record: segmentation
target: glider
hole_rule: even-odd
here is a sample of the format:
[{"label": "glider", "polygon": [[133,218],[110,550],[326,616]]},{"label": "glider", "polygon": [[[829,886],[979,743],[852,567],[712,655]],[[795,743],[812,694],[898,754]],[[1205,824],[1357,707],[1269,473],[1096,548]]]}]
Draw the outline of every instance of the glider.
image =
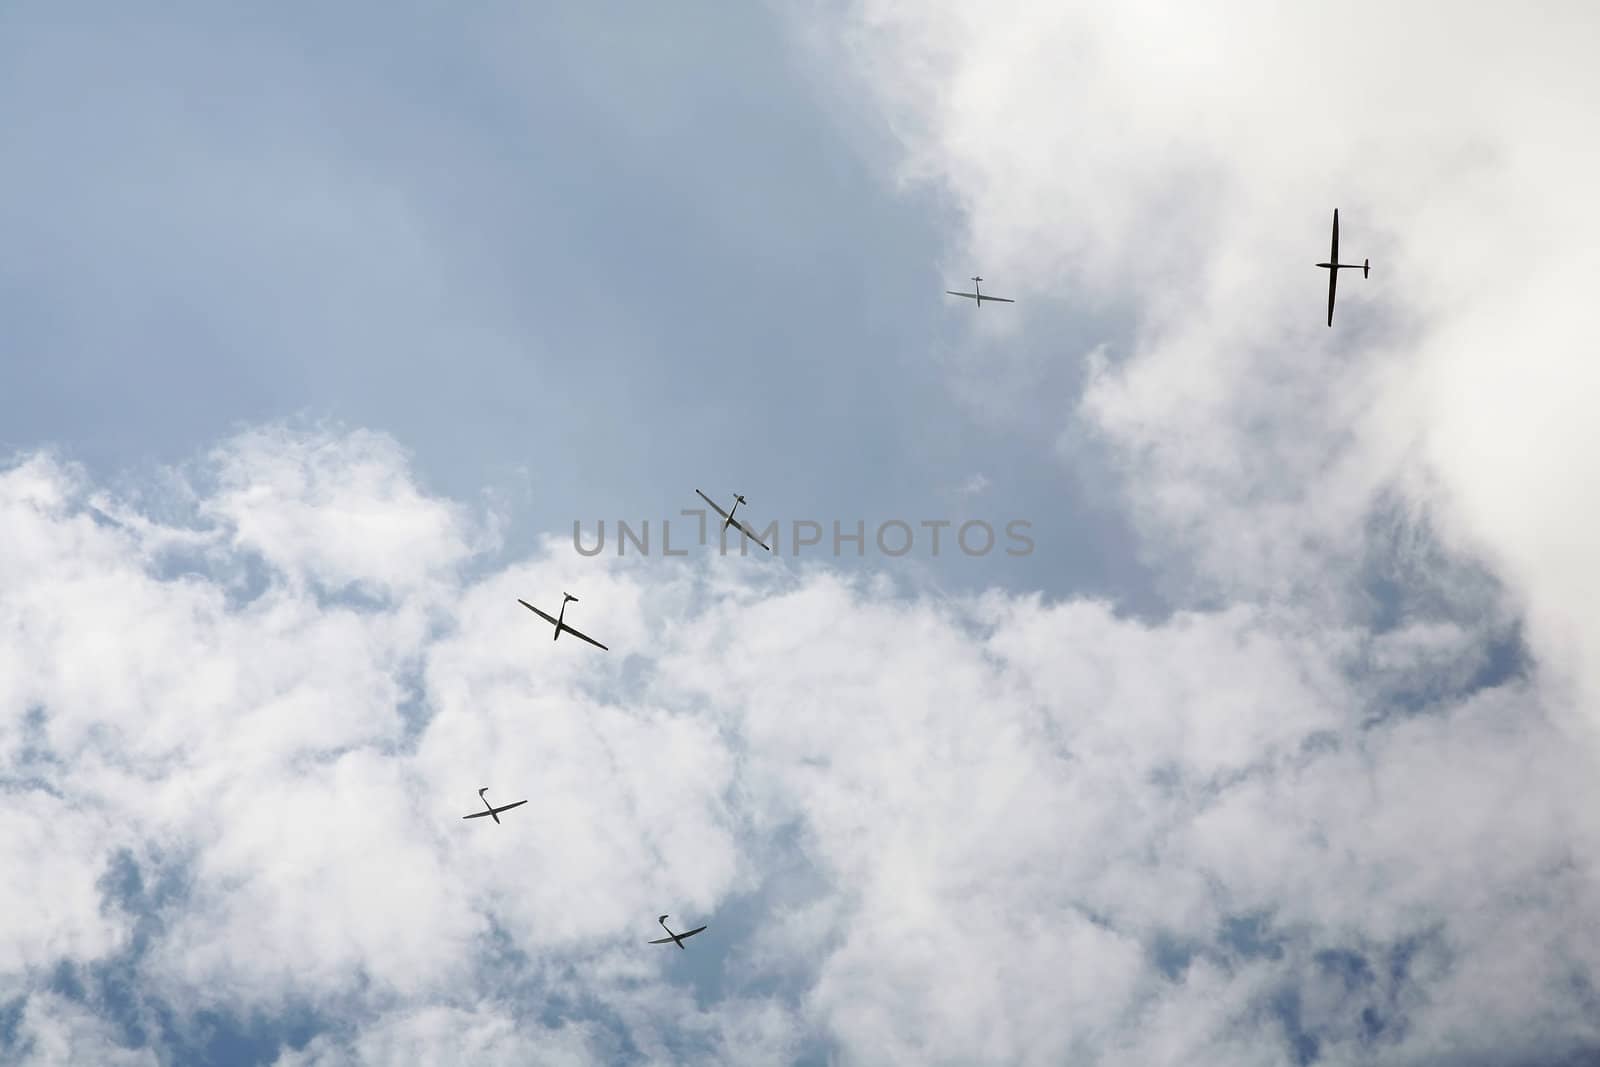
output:
[{"label": "glider", "polygon": [[[764,549],[771,551],[770,547],[764,543],[744,524],[734,519],[731,512],[724,511],[700,490],[696,489],[697,494],[703,499],[725,519],[722,529],[724,531],[731,525],[741,530],[742,533]],[[736,512],[738,506],[747,503],[743,495],[735,494],[732,511]]]},{"label": "glider", "polygon": [[680,949],[684,949],[682,941],[706,929],[705,925],[682,934],[674,934],[666,925],[665,920],[669,915],[663,914],[658,918],[658,922],[666,930],[670,937],[649,941],[648,944],[661,944],[672,943],[677,944]]},{"label": "glider", "polygon": [[491,806],[484,795],[488,787],[485,787],[479,790],[479,795],[488,810],[463,816],[464,819],[478,818],[487,815],[493,818],[496,823],[501,823],[497,814],[528,803],[526,799],[498,807]]},{"label": "glider", "polygon": [[579,599],[564,592],[564,599],[558,617],[552,617],[525,601],[519,598],[518,602],[553,625],[555,629],[553,640],[558,639],[562,632],[569,633],[603,650],[609,650],[606,646],[574,628],[564,624],[564,612],[567,601],[575,602]]},{"label": "glider", "polygon": [[981,276],[975,276],[971,279],[975,284],[975,291],[971,293],[952,291],[946,290],[947,294],[975,299],[979,307],[986,300],[993,302],[1016,302],[1011,299],[981,294]]},{"label": "glider", "polygon": [[[1320,268],[1329,269],[1328,312],[1327,325],[1331,327],[1335,299],[1337,275],[1339,269],[1355,269],[1356,265],[1338,263],[1338,251],[1339,233],[1338,210],[1334,209],[1330,261],[1316,264]],[[1364,278],[1369,277],[1370,261],[1368,258],[1361,266]]]}]

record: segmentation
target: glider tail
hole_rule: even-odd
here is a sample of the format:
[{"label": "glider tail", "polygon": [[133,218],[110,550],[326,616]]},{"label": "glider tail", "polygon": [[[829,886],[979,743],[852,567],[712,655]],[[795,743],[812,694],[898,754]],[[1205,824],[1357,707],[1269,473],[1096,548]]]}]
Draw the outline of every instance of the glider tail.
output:
[{"label": "glider tail", "polygon": [[1369,276],[1370,264],[1370,259],[1364,259],[1363,270],[1363,277],[1366,278]]}]

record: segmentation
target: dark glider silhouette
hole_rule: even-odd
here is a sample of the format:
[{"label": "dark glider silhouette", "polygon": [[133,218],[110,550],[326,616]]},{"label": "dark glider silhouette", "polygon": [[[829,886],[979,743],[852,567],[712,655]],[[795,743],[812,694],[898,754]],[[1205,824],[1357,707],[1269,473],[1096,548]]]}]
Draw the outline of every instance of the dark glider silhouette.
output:
[{"label": "dark glider silhouette", "polygon": [[697,494],[726,519],[721,530],[725,531],[730,525],[739,529],[742,533],[764,549],[771,551],[770,547],[764,543],[744,524],[734,519],[732,512],[736,512],[739,505],[747,503],[744,497],[736,493],[731,511],[725,511],[700,490],[696,489]]},{"label": "dark glider silhouette", "polygon": [[975,299],[980,308],[983,301],[1000,302],[1016,302],[1011,299],[982,294],[980,284],[982,280],[981,276],[972,276],[975,284],[975,291],[971,293],[952,291],[946,290],[947,294]]},{"label": "dark glider silhouette", "polygon": [[564,632],[569,633],[603,650],[609,650],[606,646],[574,628],[564,623],[564,611],[567,602],[575,602],[579,599],[564,592],[564,599],[558,617],[553,617],[523,600],[518,599],[519,603],[555,626],[554,641]]},{"label": "dark glider silhouette", "polygon": [[[1328,311],[1327,324],[1331,328],[1335,299],[1338,269],[1355,269],[1356,265],[1338,263],[1339,226],[1338,211],[1335,208],[1333,217],[1331,250],[1329,262],[1317,263],[1318,268],[1329,269]],[[1361,266],[1364,278],[1369,276],[1370,260],[1366,259]]]},{"label": "dark glider silhouette", "polygon": [[666,925],[665,921],[668,915],[664,914],[658,918],[658,922],[668,933],[670,937],[649,941],[648,944],[658,944],[675,943],[680,949],[684,949],[682,941],[706,929],[705,925],[681,934],[674,934]]},{"label": "dark glider silhouette", "polygon": [[498,807],[491,806],[484,795],[488,787],[484,787],[479,790],[479,795],[487,810],[463,816],[464,819],[469,819],[489,816],[493,818],[496,824],[500,823],[498,814],[527,803],[526,799]]}]

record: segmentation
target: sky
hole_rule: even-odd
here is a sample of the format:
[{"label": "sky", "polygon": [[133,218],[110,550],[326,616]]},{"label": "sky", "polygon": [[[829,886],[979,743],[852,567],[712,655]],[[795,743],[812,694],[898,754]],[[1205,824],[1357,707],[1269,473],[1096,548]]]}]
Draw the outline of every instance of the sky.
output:
[{"label": "sky", "polygon": [[[0,783],[0,1059],[27,1064],[1361,1064],[1561,1067],[1600,1062],[1600,653],[1595,360],[1586,299],[1600,273],[1592,7],[1341,6],[829,2],[708,10],[287,4],[229,19],[198,3],[136,14],[112,5],[9,4],[0,15],[0,106],[12,165],[0,169]],[[776,553],[661,552],[660,521],[691,531],[696,488],[781,531]],[[1332,329],[1324,324],[1328,223],[1338,207],[1343,260],[1371,259],[1371,277],[1344,276]],[[547,639],[518,597],[552,611],[569,590],[571,621],[611,649]],[[981,518],[1001,533],[987,554],[952,549],[953,530]],[[1016,304],[975,306],[944,294],[975,273]],[[891,519],[918,531],[905,557],[878,550],[872,532]],[[617,520],[653,528],[652,552],[615,552]],[[684,951],[644,943],[672,927],[708,926]],[[462,821],[486,784],[504,822]],[[1007,554],[1008,521],[1027,522],[1033,551]],[[796,550],[794,522],[818,522],[823,544]],[[830,544],[864,522],[865,551]],[[950,522],[936,556],[922,524]]]}]

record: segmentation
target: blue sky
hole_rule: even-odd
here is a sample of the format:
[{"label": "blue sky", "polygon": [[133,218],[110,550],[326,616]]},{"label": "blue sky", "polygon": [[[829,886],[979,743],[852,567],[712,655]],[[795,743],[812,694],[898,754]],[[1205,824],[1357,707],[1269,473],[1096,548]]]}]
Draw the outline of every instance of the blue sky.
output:
[{"label": "blue sky", "polygon": [[[3,400],[13,446],[51,441],[102,471],[183,460],[238,424],[293,416],[384,428],[412,450],[427,483],[462,499],[498,489],[513,517],[512,540],[601,520],[658,521],[700,504],[692,489],[745,494],[770,518],[869,523],[970,518],[957,489],[979,474],[990,484],[980,514],[1029,521],[1039,533],[1038,559],[957,557],[939,576],[964,588],[1012,580],[1063,592],[1138,587],[1141,569],[1094,464],[1080,488],[1049,455],[1050,436],[977,416],[941,379],[945,352],[971,344],[975,310],[942,295],[974,269],[941,276],[935,261],[961,216],[932,192],[901,196],[862,153],[875,121],[822,95],[783,24],[757,7],[696,21],[666,11],[619,20],[601,10],[522,14],[505,5],[470,17],[443,8],[393,20],[380,9],[284,10],[258,21],[211,20],[198,8],[160,24],[131,13],[12,12],[9,118],[28,166],[7,177],[8,232],[20,235],[6,307],[20,379]],[[1047,327],[1066,326],[1058,312],[1014,310]],[[1070,370],[1054,384],[1064,398],[1075,384]]]},{"label": "blue sky", "polygon": [[[1368,32],[1385,10],[1195,12],[860,2],[700,11],[283,5],[251,16],[14,4],[0,14],[0,105],[12,166],[0,169],[0,450],[0,784],[0,1050],[27,1064],[658,1063],[1583,1063],[1599,1050],[1595,669],[1592,377],[1583,307],[1600,233],[1572,211],[1597,175],[1583,5],[1535,22],[1468,12],[1418,37]],[[571,525],[677,519],[697,489],[746,494],[755,526],[795,520],[1029,520],[1033,554],[860,559],[581,558]],[[1342,284],[1334,330],[1322,325],[1321,259],[1331,207],[1373,277]],[[613,651],[545,640],[515,598],[553,607],[569,588],[575,619]],[[685,951],[646,951],[659,913],[709,929]],[[459,821],[485,783],[498,803],[529,798],[501,827]],[[943,294],[974,273],[1017,304],[980,309]]]}]

